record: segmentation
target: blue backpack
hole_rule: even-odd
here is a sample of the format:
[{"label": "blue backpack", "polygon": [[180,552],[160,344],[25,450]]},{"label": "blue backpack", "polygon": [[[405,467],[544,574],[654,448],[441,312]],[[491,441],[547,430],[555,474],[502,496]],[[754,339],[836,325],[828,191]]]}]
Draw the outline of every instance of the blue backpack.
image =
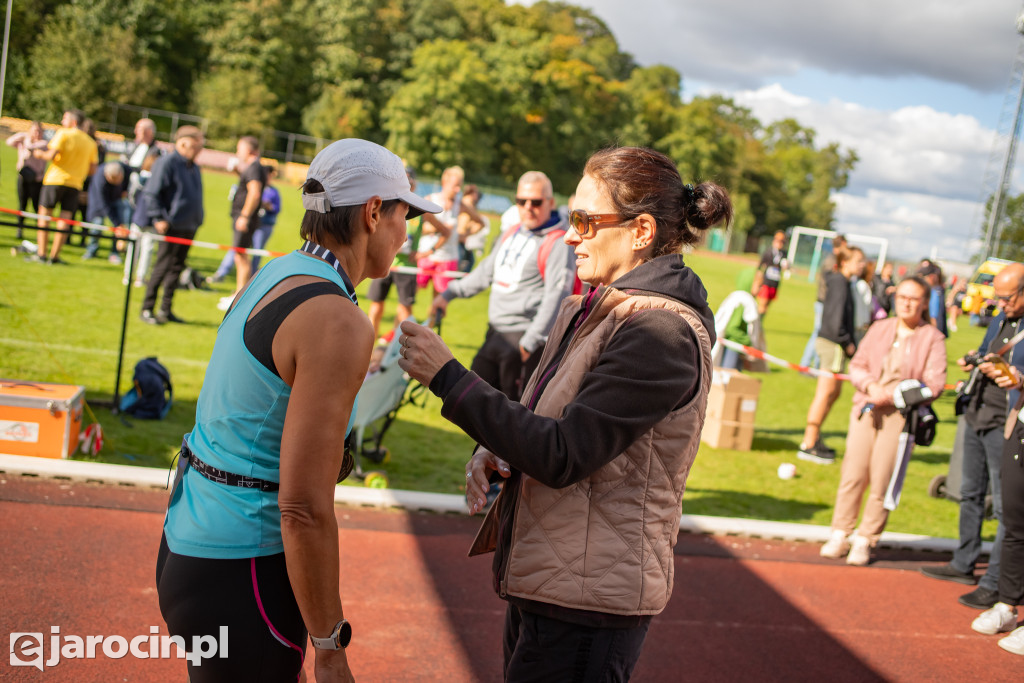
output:
[{"label": "blue backpack", "polygon": [[172,407],[173,391],[169,371],[154,357],[148,357],[139,361],[135,366],[133,380],[134,386],[120,401],[120,410],[141,419],[163,419]]}]

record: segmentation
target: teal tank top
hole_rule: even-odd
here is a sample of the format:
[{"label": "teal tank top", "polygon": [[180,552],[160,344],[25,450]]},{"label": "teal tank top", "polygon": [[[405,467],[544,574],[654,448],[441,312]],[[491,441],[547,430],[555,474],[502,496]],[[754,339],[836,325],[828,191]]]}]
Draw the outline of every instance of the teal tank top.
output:
[{"label": "teal tank top", "polygon": [[[281,281],[294,275],[312,275],[336,283],[347,295],[352,295],[339,273],[325,261],[295,252],[273,260],[261,268],[238,302],[221,323],[197,403],[195,428],[186,437],[188,447],[203,462],[227,472],[279,483],[280,444],[291,388],[250,353],[243,340],[244,326],[256,304]],[[172,493],[163,528],[169,549],[176,554],[215,559],[237,559],[283,553],[278,493],[215,483],[189,467]],[[351,431],[356,412],[354,405],[347,431]]]}]

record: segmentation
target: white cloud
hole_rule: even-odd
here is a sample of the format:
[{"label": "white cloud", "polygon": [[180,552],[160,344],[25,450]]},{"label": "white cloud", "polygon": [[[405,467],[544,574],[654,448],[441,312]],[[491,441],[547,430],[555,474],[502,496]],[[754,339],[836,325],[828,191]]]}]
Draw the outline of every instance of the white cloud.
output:
[{"label": "white cloud", "polygon": [[904,259],[914,259],[934,255],[942,260],[965,261],[980,247],[979,231],[981,216],[976,202],[917,193],[868,190],[863,196],[840,192],[834,197],[837,207],[836,230],[843,233],[888,238],[891,254]]},{"label": "white cloud", "polygon": [[822,103],[788,93],[778,84],[756,90],[730,93],[737,103],[749,107],[764,124],[789,116],[817,132],[816,142],[819,146],[837,141],[844,149],[856,151],[859,160],[851,177],[850,192],[862,192],[868,188],[931,193],[946,197],[975,200],[982,196],[981,180],[988,165],[995,133],[970,116],[943,113],[926,106],[906,107],[892,112],[866,108],[855,104],[834,100]]},{"label": "white cloud", "polygon": [[[750,108],[764,124],[790,117],[815,130],[818,146],[836,142],[859,156],[848,187],[837,195],[836,227],[841,231],[889,238],[896,253],[913,259],[936,251],[939,258],[966,260],[978,249],[981,217],[980,199],[994,192],[1002,165],[1001,150],[991,159],[996,132],[963,110],[983,116],[987,108],[969,106],[1002,94],[1021,38],[1014,28],[1022,0],[861,0],[855,4],[812,0],[720,0],[710,4],[674,0],[574,0],[602,17],[624,49],[642,65],[667,64],[677,69],[687,83],[697,82]],[[1022,192],[1019,171],[1010,192]],[[849,100],[874,103],[869,107]]]},{"label": "white cloud", "polygon": [[1021,8],[1017,0],[863,0],[842,3],[816,0],[718,0],[712,3],[683,3],[678,0],[579,0],[579,4],[591,8],[608,24],[625,50],[631,51],[641,64],[665,63],[679,69],[685,78],[718,84],[726,88],[752,88],[810,66],[841,75],[891,77],[919,76],[963,85],[983,93],[1002,90],[1017,41],[1014,21]]}]

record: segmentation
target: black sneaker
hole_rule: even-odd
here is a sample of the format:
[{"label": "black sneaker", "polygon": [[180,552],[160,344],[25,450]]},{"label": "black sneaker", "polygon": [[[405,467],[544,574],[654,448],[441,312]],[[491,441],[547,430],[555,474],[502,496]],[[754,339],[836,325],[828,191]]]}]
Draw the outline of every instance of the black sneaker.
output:
[{"label": "black sneaker", "polygon": [[959,597],[958,601],[962,604],[969,607],[980,610],[986,610],[994,606],[999,600],[999,592],[979,587],[973,591]]},{"label": "black sneaker", "polygon": [[936,566],[925,566],[920,568],[921,573],[929,577],[937,579],[951,581],[967,585],[973,585],[977,582],[973,572],[961,572],[952,567],[950,564]]},{"label": "black sneaker", "polygon": [[820,437],[817,442],[816,447],[826,453],[830,454],[832,459],[834,460],[836,456],[836,450],[826,445]]},{"label": "black sneaker", "polygon": [[808,448],[801,444],[797,454],[797,458],[819,464],[834,464],[836,457],[835,452],[827,449],[820,441],[813,446]]},{"label": "black sneaker", "polygon": [[144,309],[140,315],[140,319],[144,322],[151,325],[158,325],[164,323],[158,317],[153,314],[152,310]]},{"label": "black sneaker", "polygon": [[157,319],[161,324],[170,322],[171,323],[185,324],[185,320],[182,319],[172,313],[168,311],[157,314]]}]

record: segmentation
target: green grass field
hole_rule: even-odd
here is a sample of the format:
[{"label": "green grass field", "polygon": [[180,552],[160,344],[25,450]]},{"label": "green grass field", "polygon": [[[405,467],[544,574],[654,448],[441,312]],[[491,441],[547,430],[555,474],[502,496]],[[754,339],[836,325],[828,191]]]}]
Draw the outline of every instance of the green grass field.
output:
[{"label": "green grass field", "polygon": [[[101,259],[80,262],[82,247],[68,247],[63,254],[68,266],[44,266],[8,256],[16,240],[13,226],[0,224],[0,378],[84,384],[88,402],[87,421],[99,420],[107,440],[98,461],[167,468],[185,431],[191,429],[197,397],[222,313],[216,309],[217,300],[234,288],[228,281],[208,291],[177,291],[174,311],[190,323],[186,325],[148,326],[138,319],[142,291],[121,286],[122,269]],[[840,466],[818,466],[795,459],[815,381],[783,368],[775,368],[763,377],[752,452],[718,450],[702,445],[682,505],[689,514],[729,516],[829,525]],[[463,466],[474,444],[439,414],[439,401],[430,396],[423,407],[405,406],[383,441],[392,453],[390,462],[382,466],[394,488],[457,493],[463,485]],[[957,534],[957,505],[926,495],[933,476],[946,473],[955,430],[952,396],[946,394],[937,401],[936,410],[942,421],[934,445],[917,451],[909,468],[900,508],[890,518],[888,530],[952,537]],[[175,387],[174,407],[164,421],[121,419],[104,406],[113,396],[119,339],[126,294],[128,315],[122,393],[129,387],[135,361],[154,354],[170,369]],[[798,362],[811,327],[815,285],[795,277],[784,283],[764,322],[769,353]],[[459,360],[468,365],[483,336],[486,320],[486,295],[451,303],[442,333]],[[704,280],[713,308],[732,290],[737,274],[757,260],[729,258],[698,251],[686,259]],[[230,240],[227,195],[232,176],[208,171],[204,174],[207,221],[196,238],[222,244]],[[301,209],[296,188],[282,184],[283,210],[268,249],[285,251],[295,248]],[[842,454],[852,392],[848,386],[824,426],[825,440]],[[16,208],[13,150],[0,148],[0,206]],[[948,351],[951,361],[980,342],[983,330],[964,325],[949,338]],[[212,273],[224,252],[193,248],[189,264],[204,274]],[[797,478],[780,480],[775,471],[781,462],[797,463]],[[414,312],[420,320],[426,315],[430,297],[421,292]],[[390,301],[383,329],[390,325],[394,306]],[[951,362],[950,382],[961,375]],[[987,539],[994,535],[994,522],[986,524]]]}]

